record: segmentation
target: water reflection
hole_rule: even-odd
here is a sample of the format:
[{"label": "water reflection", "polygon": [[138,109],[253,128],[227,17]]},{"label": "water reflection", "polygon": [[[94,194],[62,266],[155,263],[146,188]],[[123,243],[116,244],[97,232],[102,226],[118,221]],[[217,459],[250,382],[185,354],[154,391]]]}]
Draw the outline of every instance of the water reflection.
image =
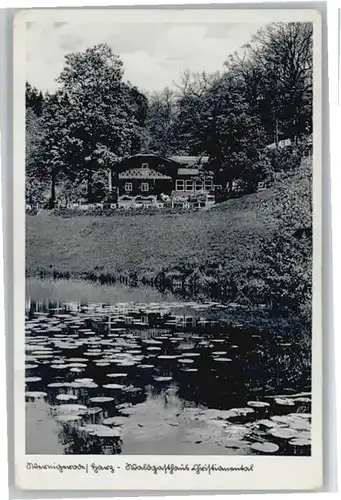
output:
[{"label": "water reflection", "polygon": [[[174,302],[121,302],[114,305],[27,299],[26,308],[26,359],[27,453],[104,454],[246,454],[255,453],[310,454],[310,394],[297,395],[297,382],[278,387],[279,376],[276,361],[290,360],[295,350],[293,343],[285,343],[263,331],[232,326],[225,316],[224,307],[218,304],[203,304]],[[280,388],[285,396],[273,398]]]}]

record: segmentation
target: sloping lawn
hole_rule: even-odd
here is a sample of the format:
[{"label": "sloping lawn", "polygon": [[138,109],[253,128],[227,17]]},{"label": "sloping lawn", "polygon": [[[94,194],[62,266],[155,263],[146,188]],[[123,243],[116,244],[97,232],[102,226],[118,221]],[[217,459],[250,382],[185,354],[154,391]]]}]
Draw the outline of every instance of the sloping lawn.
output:
[{"label": "sloping lawn", "polygon": [[28,275],[36,275],[42,270],[47,271],[55,269],[75,276],[99,268],[106,272],[125,272],[134,271],[140,274],[146,271],[156,272],[162,268],[169,270],[185,263],[191,266],[207,266],[209,262],[220,262],[223,266],[231,265],[235,262],[244,263],[256,256],[260,238],[269,236],[275,228],[275,222],[266,220],[257,213],[262,203],[272,195],[272,189],[215,205],[211,210],[185,214],[169,215],[160,213],[156,215],[118,215],[107,217],[81,215],[67,218],[46,213],[34,216],[26,216],[26,269]]}]

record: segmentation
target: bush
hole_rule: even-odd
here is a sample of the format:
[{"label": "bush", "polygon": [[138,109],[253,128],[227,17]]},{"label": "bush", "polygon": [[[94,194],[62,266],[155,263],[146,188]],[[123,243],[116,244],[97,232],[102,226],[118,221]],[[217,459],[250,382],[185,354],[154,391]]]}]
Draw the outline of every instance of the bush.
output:
[{"label": "bush", "polygon": [[274,310],[291,312],[299,316],[306,324],[311,322],[312,294],[312,178],[311,165],[307,164],[283,179],[274,197],[264,204],[262,210],[264,214],[270,218],[274,217],[279,221],[277,233],[269,240],[262,242],[259,260],[264,269],[268,296]]},{"label": "bush", "polygon": [[287,171],[296,169],[300,166],[302,157],[302,152],[300,151],[300,147],[294,146],[288,146],[284,148],[279,148],[267,151],[266,155],[272,166],[275,171]]}]

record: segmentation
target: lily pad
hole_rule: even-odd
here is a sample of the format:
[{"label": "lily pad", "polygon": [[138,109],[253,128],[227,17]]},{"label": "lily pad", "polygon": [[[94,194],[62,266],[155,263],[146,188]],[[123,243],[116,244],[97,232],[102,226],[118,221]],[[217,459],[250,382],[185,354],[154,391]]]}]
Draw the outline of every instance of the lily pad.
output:
[{"label": "lily pad", "polygon": [[143,342],[145,344],[153,345],[157,345],[162,344],[162,341],[155,340],[151,339],[144,339]]},{"label": "lily pad", "polygon": [[83,415],[96,415],[103,412],[103,409],[100,407],[94,407],[86,408],[85,406],[85,409],[82,409],[78,412]]},{"label": "lily pad", "polygon": [[117,417],[110,417],[103,420],[103,424],[105,425],[109,425],[118,426],[123,424],[127,422],[127,418],[125,417],[115,416]]},{"label": "lily pad", "polygon": [[65,384],[67,383],[62,382],[52,382],[47,385],[47,387],[52,388],[59,388],[68,386]]},{"label": "lily pad", "polygon": [[311,403],[311,398],[305,397],[297,397],[299,398],[295,398],[294,401],[296,403],[300,403],[310,405]]},{"label": "lily pad", "polygon": [[311,420],[311,413],[292,413],[288,415],[288,416],[296,418],[297,417],[307,420]]},{"label": "lily pad", "polygon": [[306,438],[302,438],[298,437],[299,438],[295,438],[289,441],[289,444],[296,447],[307,447],[311,446],[311,440]]},{"label": "lily pad", "polygon": [[289,424],[289,427],[295,430],[300,430],[304,431],[312,429],[310,423],[306,420],[298,418],[297,418]]},{"label": "lily pad", "polygon": [[238,416],[246,416],[254,413],[254,410],[251,408],[231,408],[233,409],[229,410]]},{"label": "lily pad", "polygon": [[56,421],[65,423],[69,422],[73,422],[81,420],[82,417],[80,415],[72,414],[63,414],[61,415],[57,415],[55,418]]},{"label": "lily pad", "polygon": [[28,362],[37,363],[37,358],[34,356],[28,355],[26,356],[25,357],[26,361]]},{"label": "lily pad", "polygon": [[25,396],[29,398],[40,399],[44,398],[48,395],[47,394],[46,392],[36,391],[27,391],[25,394]]},{"label": "lily pad", "polygon": [[124,360],[117,362],[117,366],[125,367],[132,366],[136,365],[137,361],[129,360]]},{"label": "lily pad", "polygon": [[298,432],[294,430],[289,428],[278,427],[280,428],[274,428],[269,430],[269,434],[278,439],[285,440],[290,440],[298,436]]},{"label": "lily pad", "polygon": [[103,385],[103,388],[115,390],[121,390],[125,387],[123,385],[117,384],[107,384]]},{"label": "lily pad", "polygon": [[270,406],[270,404],[266,402],[258,401],[248,401],[247,404],[249,406],[252,408],[265,408]]},{"label": "lily pad", "polygon": [[118,429],[113,429],[104,425],[96,424],[90,424],[83,427],[82,426],[82,430],[91,434],[92,435],[99,437],[120,437],[120,433]]},{"label": "lily pad", "polygon": [[84,411],[87,410],[87,407],[83,405],[75,404],[60,404],[62,405],[55,406],[54,409],[58,414],[62,414],[79,413],[80,411]]},{"label": "lily pad", "polygon": [[285,416],[275,415],[270,417],[271,420],[281,425],[282,426],[289,426],[290,420],[289,414],[288,416]]},{"label": "lily pad", "polygon": [[56,396],[57,401],[58,400],[63,401],[77,400],[79,398],[75,395],[69,394],[60,394]]},{"label": "lily pad", "polygon": [[243,439],[244,437],[250,433],[250,430],[244,426],[240,425],[233,425],[227,424],[225,427],[224,432],[224,436],[230,439],[239,440]]},{"label": "lily pad", "polygon": [[251,444],[251,449],[258,452],[266,454],[269,454],[277,452],[279,450],[279,446],[277,444],[269,442],[260,443],[256,442]]},{"label": "lily pad", "polygon": [[26,377],[25,380],[26,383],[37,382],[42,380],[41,377]]},{"label": "lily pad", "polygon": [[114,401],[114,398],[112,397],[98,396],[100,397],[93,397],[89,399],[91,402],[96,403],[106,403]]},{"label": "lily pad", "polygon": [[263,419],[264,420],[260,420],[257,422],[255,423],[261,428],[269,429],[272,428],[277,427],[278,425],[277,423],[271,420]]},{"label": "lily pad", "polygon": [[295,402],[293,400],[282,398],[275,398],[275,402],[277,405],[284,406],[295,406]]},{"label": "lily pad", "polygon": [[133,393],[142,392],[142,389],[138,387],[130,386],[126,387],[125,388],[124,386],[123,391],[129,393]]}]

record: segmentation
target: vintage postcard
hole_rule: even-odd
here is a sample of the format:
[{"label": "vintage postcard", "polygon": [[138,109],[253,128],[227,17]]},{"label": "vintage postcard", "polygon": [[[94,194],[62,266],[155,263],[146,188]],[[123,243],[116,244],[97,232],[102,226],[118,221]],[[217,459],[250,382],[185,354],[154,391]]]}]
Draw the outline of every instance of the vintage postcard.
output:
[{"label": "vintage postcard", "polygon": [[321,18],[315,10],[124,9],[22,10],[14,19],[14,232],[15,473],[18,489],[133,490],[309,490],[321,488],[322,478],[321,153]]}]

